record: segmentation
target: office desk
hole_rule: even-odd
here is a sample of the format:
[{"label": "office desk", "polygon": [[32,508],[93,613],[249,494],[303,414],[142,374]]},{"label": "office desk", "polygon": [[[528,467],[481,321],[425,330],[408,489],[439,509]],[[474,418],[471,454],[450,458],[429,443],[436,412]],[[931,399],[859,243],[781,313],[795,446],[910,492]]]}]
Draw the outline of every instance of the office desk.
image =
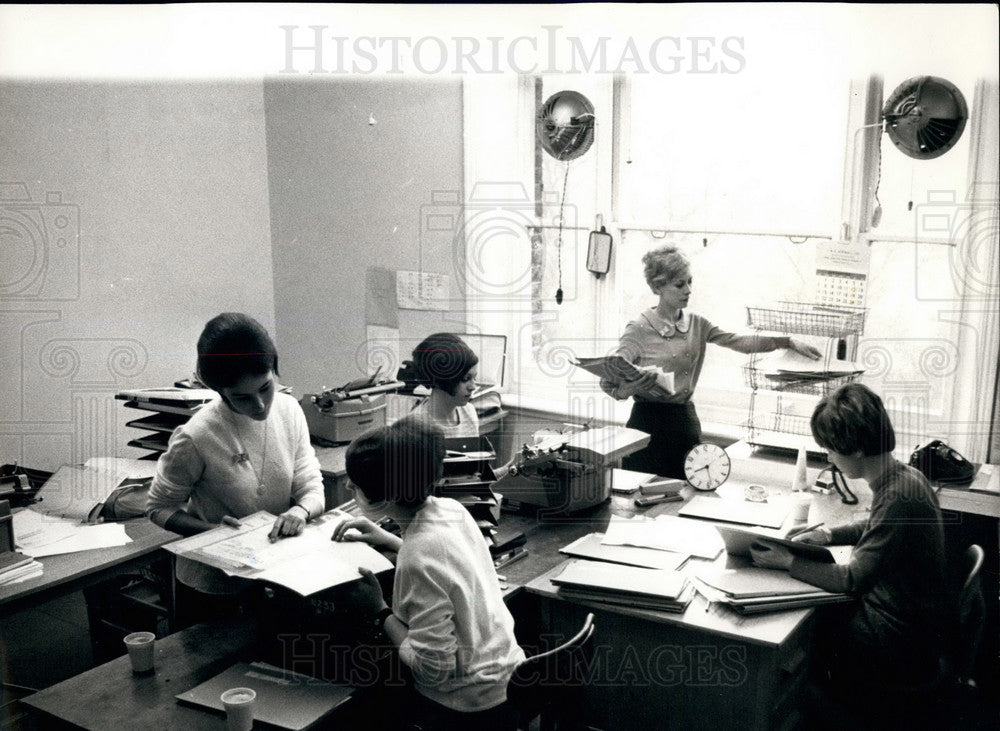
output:
[{"label": "office desk", "polygon": [[255,626],[252,620],[235,620],[208,625],[197,625],[155,641],[155,673],[148,676],[133,676],[129,658],[123,656],[20,700],[31,710],[42,727],[65,727],[70,725],[102,731],[110,729],[183,729],[190,731],[226,729],[224,716],[180,705],[174,696],[203,682],[240,660],[252,660],[251,652],[256,638]]},{"label": "office desk", "polygon": [[150,564],[157,556],[158,548],[180,537],[176,534],[162,529],[145,518],[137,518],[123,523],[127,534],[133,541],[125,545],[50,556],[39,559],[44,568],[41,576],[19,583],[0,586],[0,613],[7,614],[38,605],[57,597],[98,584],[116,576],[133,572]]},{"label": "office desk", "polygon": [[[678,614],[561,597],[550,579],[561,570],[562,556],[555,554],[555,567],[527,583],[526,592],[540,599],[540,632],[566,638],[576,632],[588,610],[595,613],[593,674],[581,697],[582,720],[595,727],[606,729],[770,729],[794,722],[806,673],[814,623],[814,609],[805,609],[743,617],[722,606],[710,605],[698,594],[684,613]],[[748,459],[734,459],[730,480],[718,490],[720,497],[743,500],[743,487],[754,482],[767,486],[772,496],[790,493],[795,461],[754,456]],[[855,507],[842,504],[837,495],[815,495],[809,520],[839,522],[865,514],[870,492]],[[667,503],[648,509],[648,515],[677,514],[683,503]],[[604,529],[611,509],[595,516],[580,533]],[[715,563],[733,566],[736,561],[723,553]],[[712,562],[689,559],[691,570]],[[685,487],[683,494],[689,498],[693,491]]]}]

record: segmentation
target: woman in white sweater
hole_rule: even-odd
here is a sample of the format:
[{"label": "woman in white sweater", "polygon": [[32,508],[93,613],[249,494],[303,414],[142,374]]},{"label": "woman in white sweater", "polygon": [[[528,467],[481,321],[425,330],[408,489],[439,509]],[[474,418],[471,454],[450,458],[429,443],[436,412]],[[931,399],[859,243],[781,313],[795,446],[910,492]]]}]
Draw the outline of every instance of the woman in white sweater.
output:
[{"label": "woman in white sweater", "polygon": [[514,621],[503,601],[497,577],[483,536],[466,509],[453,499],[430,496],[434,481],[440,477],[445,451],[442,430],[426,421],[411,417],[364,434],[350,445],[346,457],[347,474],[355,487],[356,502],[367,515],[388,515],[402,527],[402,539],[384,530],[365,517],[339,524],[333,536],[335,540],[357,540],[398,552],[391,609],[385,602],[376,577],[362,569],[359,609],[368,612],[398,649],[402,661],[411,669],[416,691],[415,712],[425,729],[513,729],[516,717],[506,701],[506,686],[516,666],[525,658],[514,637]]},{"label": "woman in white sweater", "polygon": [[[238,520],[262,509],[278,516],[270,535],[272,540],[300,533],[308,520],[318,516],[325,510],[322,478],[301,407],[291,396],[277,392],[278,360],[274,343],[258,321],[242,313],[223,313],[208,322],[199,338],[197,368],[199,379],[221,396],[200,409],[172,434],[167,451],[159,458],[147,505],[147,516],[158,525],[182,535],[194,535],[225,523],[238,524]],[[199,596],[183,597],[191,589],[207,595],[233,595],[245,590],[248,583],[205,565],[178,557],[176,573],[182,587],[178,603],[211,603],[211,598]]]}]

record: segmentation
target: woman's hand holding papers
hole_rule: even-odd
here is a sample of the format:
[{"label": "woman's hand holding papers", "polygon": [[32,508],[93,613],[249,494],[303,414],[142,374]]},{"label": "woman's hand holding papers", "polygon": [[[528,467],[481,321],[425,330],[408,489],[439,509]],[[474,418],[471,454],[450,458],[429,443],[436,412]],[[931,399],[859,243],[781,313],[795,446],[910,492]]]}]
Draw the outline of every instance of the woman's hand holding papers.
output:
[{"label": "woman's hand holding papers", "polygon": [[382,528],[366,517],[356,517],[339,523],[335,528],[332,535],[332,541],[360,541],[366,543],[376,549],[381,548],[398,552],[402,542],[400,538]]},{"label": "woman's hand holding papers", "polygon": [[626,399],[631,397],[638,393],[642,393],[651,390],[656,384],[657,374],[651,370],[643,373],[640,377],[635,380],[619,383],[615,389],[615,396],[620,399]]},{"label": "woman's hand holding papers", "polygon": [[789,569],[792,563],[794,557],[788,549],[782,546],[774,544],[765,545],[756,541],[750,547],[750,554],[754,564],[761,567],[785,570]]}]

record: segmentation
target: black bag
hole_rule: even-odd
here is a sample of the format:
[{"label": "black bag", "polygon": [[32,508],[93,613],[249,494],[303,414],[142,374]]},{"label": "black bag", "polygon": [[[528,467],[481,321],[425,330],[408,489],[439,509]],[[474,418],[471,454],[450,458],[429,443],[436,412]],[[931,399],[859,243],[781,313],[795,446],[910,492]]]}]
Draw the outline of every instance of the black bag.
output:
[{"label": "black bag", "polygon": [[918,469],[932,482],[951,484],[965,484],[971,482],[975,473],[975,468],[971,463],[955,450],[940,440],[933,440],[918,447],[912,454],[909,461],[909,465]]}]

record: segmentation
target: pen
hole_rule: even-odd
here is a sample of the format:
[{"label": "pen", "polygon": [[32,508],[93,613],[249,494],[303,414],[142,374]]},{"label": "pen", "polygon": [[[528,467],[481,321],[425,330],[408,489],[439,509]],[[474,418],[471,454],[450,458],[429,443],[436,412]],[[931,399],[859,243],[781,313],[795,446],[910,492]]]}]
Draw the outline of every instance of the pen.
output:
[{"label": "pen", "polygon": [[787,539],[809,532],[818,528],[823,527],[824,523],[820,522],[820,523],[815,524],[805,527],[791,531],[784,537]]}]

